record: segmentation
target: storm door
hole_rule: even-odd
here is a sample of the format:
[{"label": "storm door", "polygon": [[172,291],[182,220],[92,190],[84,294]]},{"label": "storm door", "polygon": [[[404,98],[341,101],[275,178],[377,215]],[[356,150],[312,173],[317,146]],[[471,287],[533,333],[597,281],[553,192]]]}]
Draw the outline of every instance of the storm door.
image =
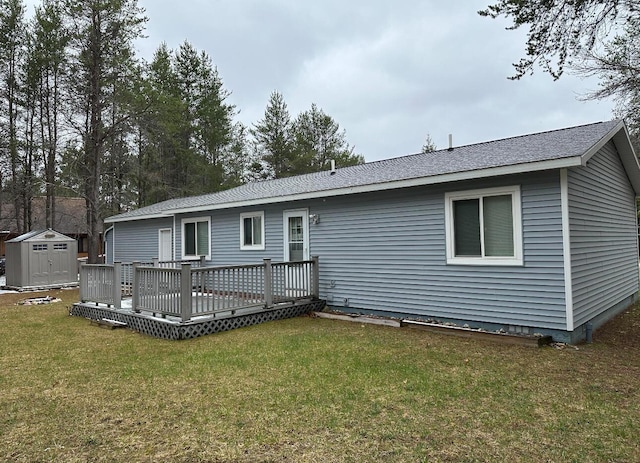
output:
[{"label": "storm door", "polygon": [[310,282],[307,268],[302,264],[293,264],[297,262],[309,260],[308,210],[304,210],[284,211],[284,259],[287,263],[284,267],[284,286],[283,291],[277,291],[278,295],[288,298],[294,298],[303,297],[309,293],[309,286]]},{"label": "storm door", "polygon": [[304,209],[303,210],[287,211],[284,212],[284,262],[309,260],[308,218],[308,210]]}]

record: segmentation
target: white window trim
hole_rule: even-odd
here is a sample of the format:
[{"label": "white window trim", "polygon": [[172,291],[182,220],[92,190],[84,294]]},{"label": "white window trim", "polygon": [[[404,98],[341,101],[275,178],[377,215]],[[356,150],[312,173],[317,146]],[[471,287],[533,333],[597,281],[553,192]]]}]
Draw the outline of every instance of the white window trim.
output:
[{"label": "white window trim", "polygon": [[[200,255],[189,255],[185,254],[185,225],[188,223],[207,222],[208,238],[208,253],[205,257],[205,260],[211,260],[211,217],[207,216],[208,217],[197,217],[183,218],[181,221],[181,254],[182,260],[191,260],[200,259]],[[196,228],[197,231],[197,225]]]},{"label": "white window trim", "polygon": [[[265,216],[264,211],[257,211],[253,212],[240,213],[240,250],[264,250],[265,248],[266,237],[265,236]],[[261,217],[261,229],[262,243],[259,245],[244,245],[244,219],[249,218],[253,218],[256,217]]]},{"label": "white window trim", "polygon": [[[521,207],[521,191],[519,185],[505,187],[470,190],[458,192],[445,193],[445,217],[446,239],[446,252],[447,264],[470,265],[523,266],[523,258],[522,220]],[[513,231],[514,257],[489,257],[485,256],[471,257],[459,257],[455,256],[455,243],[454,212],[453,201],[472,199],[478,199],[482,197],[492,196],[507,195],[509,193],[512,197]],[[481,242],[484,238],[484,234],[481,234]],[[482,225],[482,215],[481,217],[481,227]]]}]

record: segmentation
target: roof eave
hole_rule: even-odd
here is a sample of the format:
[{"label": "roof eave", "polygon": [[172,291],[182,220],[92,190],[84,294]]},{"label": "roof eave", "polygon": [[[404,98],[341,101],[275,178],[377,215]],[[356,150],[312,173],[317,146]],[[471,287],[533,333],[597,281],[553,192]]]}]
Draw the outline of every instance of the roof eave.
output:
[{"label": "roof eave", "polygon": [[444,174],[432,176],[378,183],[296,194],[217,204],[202,205],[190,207],[170,209],[164,212],[168,214],[179,214],[253,206],[286,202],[296,200],[304,200],[360,193],[364,193],[438,184],[483,178],[565,168],[583,165],[581,156],[574,156],[565,158],[503,166],[469,171]]},{"label": "roof eave", "polygon": [[172,217],[174,213],[166,213],[162,212],[164,213],[148,214],[134,216],[124,217],[113,216],[105,219],[104,220],[105,223],[111,223],[128,222],[132,221],[153,219],[162,218]]}]

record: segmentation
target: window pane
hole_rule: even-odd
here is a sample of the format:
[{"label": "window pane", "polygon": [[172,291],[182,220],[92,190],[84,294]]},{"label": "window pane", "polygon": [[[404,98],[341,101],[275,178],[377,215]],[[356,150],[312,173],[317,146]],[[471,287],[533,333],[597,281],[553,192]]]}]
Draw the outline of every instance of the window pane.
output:
[{"label": "window pane", "polygon": [[253,244],[256,245],[262,245],[262,217],[260,216],[255,216],[257,217],[253,217]]},{"label": "window pane", "polygon": [[185,255],[196,255],[196,242],[195,223],[191,223],[185,223],[185,235],[184,239],[185,245]]},{"label": "window pane", "polygon": [[302,217],[296,216],[294,217],[289,217],[289,242],[299,242],[303,241]]},{"label": "window pane", "polygon": [[293,262],[296,261],[303,261],[304,259],[303,246],[303,242],[291,242],[289,245],[289,260]]},{"label": "window pane", "polygon": [[251,245],[253,244],[252,235],[252,219],[250,218],[244,218],[243,221],[243,245],[248,246],[246,245]]},{"label": "window pane", "polygon": [[208,222],[197,222],[197,255],[209,255],[209,243]]},{"label": "window pane", "polygon": [[484,241],[486,256],[514,256],[513,228],[512,195],[503,195],[501,196],[492,196],[483,198]]},{"label": "window pane", "polygon": [[481,256],[480,232],[479,209],[479,199],[470,199],[468,200],[453,201],[454,213],[455,254],[457,256]]}]

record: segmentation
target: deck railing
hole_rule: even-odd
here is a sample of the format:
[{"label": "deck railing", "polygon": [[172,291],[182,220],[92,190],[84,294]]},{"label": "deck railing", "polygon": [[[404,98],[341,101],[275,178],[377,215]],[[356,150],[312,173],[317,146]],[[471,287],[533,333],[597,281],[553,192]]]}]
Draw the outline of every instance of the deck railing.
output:
[{"label": "deck railing", "polygon": [[122,267],[120,263],[115,263],[114,265],[94,264],[82,264],[80,267],[79,277],[80,285],[80,300],[83,302],[92,301],[90,302],[104,303],[111,306],[120,307],[122,293],[120,281],[122,280],[121,275]]},{"label": "deck railing", "polygon": [[179,317],[181,321],[189,321],[195,316],[213,315],[228,312],[233,314],[236,310],[268,307],[284,302],[313,297],[317,298],[319,294],[318,273],[318,258],[314,257],[308,261],[279,263],[271,263],[271,259],[264,259],[263,264],[220,267],[203,267],[201,261],[190,263],[180,262],[180,268],[174,268],[176,264],[161,266],[156,263],[143,263],[104,265],[83,265],[80,274],[81,302],[102,302],[121,309],[120,297],[130,294],[132,298],[132,309],[137,312],[150,312],[157,315]]}]

